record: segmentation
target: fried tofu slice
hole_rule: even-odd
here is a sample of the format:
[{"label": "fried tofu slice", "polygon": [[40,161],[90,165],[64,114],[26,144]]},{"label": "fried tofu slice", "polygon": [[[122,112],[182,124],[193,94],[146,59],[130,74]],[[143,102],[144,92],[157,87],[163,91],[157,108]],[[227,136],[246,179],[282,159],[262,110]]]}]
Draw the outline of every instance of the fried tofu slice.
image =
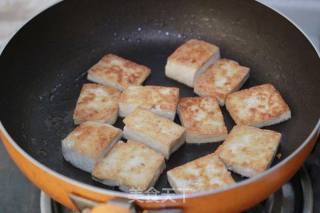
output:
[{"label": "fried tofu slice", "polygon": [[181,99],[178,105],[178,113],[180,120],[182,124],[186,129],[186,143],[200,143],[217,142],[223,140],[227,135],[227,129],[225,125],[223,116],[215,97],[208,96],[206,97],[187,97]]},{"label": "fried tofu slice", "polygon": [[69,162],[76,167],[83,170],[87,172],[91,172],[96,161],[100,159],[103,155],[107,153],[116,141],[117,142],[121,138],[122,134],[121,130],[112,126],[108,124],[105,124],[89,121],[83,123],[74,129],[66,138],[62,140],[62,153],[65,160]]},{"label": "fried tofu slice", "polygon": [[169,183],[176,193],[183,193],[194,192],[205,191],[222,188],[234,183],[235,182],[232,177],[230,173],[226,168],[223,162],[219,158],[216,154],[210,154],[192,161],[185,164],[177,167],[168,171],[167,175]]},{"label": "fried tofu slice", "polygon": [[291,118],[291,112],[287,104],[281,96],[279,92],[275,89],[273,85],[268,84],[261,85],[238,91],[227,96],[226,103],[226,107],[236,124],[241,125],[247,125],[251,126],[260,127],[267,126],[282,122]]},{"label": "fried tofu slice", "polygon": [[96,64],[90,68],[88,72],[87,79],[93,82],[112,87],[122,91],[129,87],[131,85],[141,85],[143,82],[149,75],[151,71],[148,67],[141,65],[120,57],[113,54],[107,54]]},{"label": "fried tofu slice", "polygon": [[120,93],[117,89],[96,84],[88,83],[89,84],[84,84],[81,90],[80,95],[77,101],[76,107],[73,115],[74,123],[78,124],[82,123],[86,121],[94,121],[104,123],[115,124],[118,114],[118,101],[120,97]]},{"label": "fried tofu slice", "polygon": [[216,152],[229,169],[243,176],[248,177],[252,177],[264,171],[269,167],[273,160],[281,139],[281,134],[277,132],[269,130],[266,130],[248,126],[242,126],[236,125],[231,131],[222,145],[220,145]]},{"label": "fried tofu slice", "polygon": [[135,141],[129,140],[125,143],[121,141],[115,145],[109,153],[101,160],[96,164],[92,172],[93,179],[110,186],[118,186],[121,190],[129,192],[141,192],[145,191],[154,185],[160,175],[165,167],[165,161],[163,156],[147,146],[141,143]]},{"label": "fried tofu slice", "polygon": [[138,107],[145,109],[172,120],[174,119],[176,113],[176,109],[179,99],[179,88],[174,87],[152,86],[131,86],[123,92],[120,99],[119,104],[120,112],[120,116],[124,117],[135,110]]},{"label": "fried tofu slice", "polygon": [[229,59],[219,59],[195,80],[194,88],[194,92],[200,96],[215,96],[222,107],[225,103],[225,100],[227,95],[240,89],[245,82],[249,76],[249,68],[242,66],[237,62]]},{"label": "fried tofu slice", "polygon": [[220,51],[218,47],[214,45],[207,42],[195,39],[191,39],[176,49],[168,58],[167,63],[165,67],[165,72],[166,76],[190,87],[193,87],[195,79],[213,63],[220,58]]},{"label": "fried tofu slice", "polygon": [[124,137],[130,140],[135,140],[147,145],[158,152],[163,154],[167,160],[169,158],[170,154],[177,150],[185,141],[185,128],[181,126],[166,118],[157,115],[149,111],[138,108],[133,112],[128,115],[123,121],[125,125],[124,130]]}]

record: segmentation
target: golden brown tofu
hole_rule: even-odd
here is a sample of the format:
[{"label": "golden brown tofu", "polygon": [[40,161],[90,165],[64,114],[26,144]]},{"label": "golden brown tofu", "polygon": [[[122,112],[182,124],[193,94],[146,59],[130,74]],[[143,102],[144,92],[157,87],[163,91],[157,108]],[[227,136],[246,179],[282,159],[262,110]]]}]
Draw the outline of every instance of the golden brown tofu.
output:
[{"label": "golden brown tofu", "polygon": [[266,170],[272,162],[280,142],[281,138],[281,134],[277,132],[269,130],[265,130],[253,127],[247,126],[235,126],[227,137],[223,144],[218,148],[216,152],[229,169],[243,176],[250,177],[254,176]]},{"label": "golden brown tofu", "polygon": [[148,110],[155,113],[159,115],[173,120],[175,116],[177,104],[179,99],[179,89],[175,87],[151,86],[131,86],[122,93],[119,103],[120,111],[120,116],[124,117],[139,107],[143,109]]},{"label": "golden brown tofu", "polygon": [[65,159],[76,167],[88,172],[92,172],[91,171],[95,162],[108,151],[113,145],[116,142],[121,138],[122,134],[121,130],[112,126],[108,124],[105,124],[89,121],[83,123],[79,126],[74,129],[62,142],[62,152]]},{"label": "golden brown tofu", "polygon": [[124,132],[124,137],[134,140],[138,141],[147,145],[157,151],[161,153],[168,159],[171,153],[178,149],[185,141],[185,128],[184,128],[170,120],[157,115],[149,111],[138,108],[133,112],[128,115],[123,121],[125,123]]},{"label": "golden brown tofu", "polygon": [[131,140],[129,140],[125,143],[121,141],[117,143],[107,155],[95,165],[92,173],[93,179],[108,185],[115,186],[119,186],[121,190],[134,192],[139,191],[143,192],[153,186],[165,167],[165,161],[163,156],[145,145]]},{"label": "golden brown tofu", "polygon": [[172,186],[176,193],[184,193],[193,192],[206,191],[214,189],[219,189],[227,186],[234,183],[234,181],[230,173],[226,168],[223,162],[214,154],[210,154],[203,157],[197,159],[175,168],[168,171],[167,174],[168,180],[171,186]]},{"label": "golden brown tofu", "polygon": [[247,67],[241,66],[235,61],[227,59],[219,59],[195,80],[194,89],[195,93],[201,96],[212,96],[216,97],[222,107],[225,102],[226,96],[231,93],[240,89],[241,87],[249,77],[249,68]]},{"label": "golden brown tofu", "polygon": [[106,86],[90,83],[84,84],[81,90],[76,106],[73,116],[74,122],[75,124],[79,124],[88,121],[93,121],[112,124],[116,121],[118,114],[118,101],[120,97],[120,92],[116,89],[109,87],[104,87]]},{"label": "golden brown tofu", "polygon": [[198,143],[217,142],[223,140],[227,135],[227,129],[225,125],[223,116],[215,97],[190,97],[182,98],[179,103],[178,108],[178,113],[180,120],[182,124],[186,129],[186,143]]},{"label": "golden brown tofu", "polygon": [[218,47],[214,45],[207,42],[195,39],[191,39],[182,45],[173,52],[168,58],[167,63],[165,68],[165,72],[166,76],[190,87],[193,87],[194,81],[198,75],[199,75],[205,70],[220,57],[220,51]]},{"label": "golden brown tofu", "polygon": [[113,87],[119,90],[123,91],[131,85],[138,85],[142,84],[144,80],[148,77],[151,71],[148,67],[141,65],[120,57],[113,54],[106,54],[99,62],[89,69],[87,78],[91,81],[108,86]]},{"label": "golden brown tofu", "polygon": [[277,90],[270,84],[264,84],[258,86],[252,87],[248,89],[238,91],[227,96],[226,103],[226,107],[236,124],[243,125],[248,125],[252,126],[259,127],[267,126],[282,122],[291,118],[291,112],[288,106]]}]

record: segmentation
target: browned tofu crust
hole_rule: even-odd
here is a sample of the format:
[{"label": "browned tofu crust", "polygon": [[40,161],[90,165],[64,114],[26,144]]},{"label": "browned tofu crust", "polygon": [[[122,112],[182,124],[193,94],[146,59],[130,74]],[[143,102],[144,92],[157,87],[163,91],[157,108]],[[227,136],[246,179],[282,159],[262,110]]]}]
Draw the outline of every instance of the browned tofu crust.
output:
[{"label": "browned tofu crust", "polygon": [[99,78],[103,81],[112,82],[115,84],[119,85],[124,89],[131,85],[140,85],[147,77],[150,73],[150,69],[147,67],[133,62],[113,54],[107,54],[96,64],[88,70],[89,75],[96,77],[94,78]]},{"label": "browned tofu crust", "polygon": [[261,85],[238,91],[227,96],[226,103],[226,107],[234,121],[238,124],[245,125],[258,125],[261,123],[275,119],[286,113],[290,112],[289,107],[281,96],[279,92],[275,89],[273,85],[268,84]]},{"label": "browned tofu crust", "polygon": [[210,154],[203,157],[197,159],[175,168],[168,171],[168,177],[169,175],[171,180],[170,182],[171,186],[175,189],[176,192],[190,192],[205,191],[213,189],[217,189],[233,183],[235,183],[231,175],[227,170],[223,162],[219,158],[216,154]]},{"label": "browned tofu crust", "polygon": [[123,121],[127,127],[137,132],[153,139],[160,143],[159,145],[164,146],[168,148],[168,150],[172,147],[176,140],[182,137],[185,131],[185,128],[181,126],[166,118],[161,117],[151,112],[138,108],[133,112],[128,115]]},{"label": "browned tofu crust", "polygon": [[195,135],[201,135],[218,136],[227,134],[227,129],[225,125],[223,116],[219,106],[215,98],[207,96],[208,97],[189,97],[181,98],[178,105],[179,115],[182,123],[188,133]]},{"label": "browned tofu crust", "polygon": [[90,121],[83,123],[77,127],[63,140],[66,145],[71,149],[76,152],[91,159],[96,159],[113,141],[116,138],[121,134],[121,130],[107,124],[103,124]]},{"label": "browned tofu crust", "polygon": [[96,165],[93,170],[92,174],[93,176],[102,180],[110,180],[118,185],[125,186],[132,189],[136,191],[146,191],[155,180],[154,179],[162,168],[165,162],[164,157],[160,154],[145,145],[129,139],[126,143],[122,142],[117,143],[107,155],[100,161]]},{"label": "browned tofu crust", "polygon": [[187,67],[190,67],[199,68],[204,64],[205,64],[212,54],[213,54],[218,51],[220,49],[216,46],[207,42],[195,39],[190,39],[192,40],[189,40],[178,48],[169,56],[168,60],[172,63],[182,64]]},{"label": "browned tofu crust", "polygon": [[266,170],[271,163],[276,152],[281,139],[281,134],[277,132],[248,126],[236,125],[231,131],[222,145],[215,152],[223,161],[230,169],[244,176],[253,176]]},{"label": "browned tofu crust", "polygon": [[91,83],[87,83],[89,84],[84,84],[81,90],[80,95],[77,102],[73,117],[76,122],[74,123],[81,123],[85,121],[102,121],[107,120],[111,118],[117,114],[118,110],[118,101],[120,97],[120,92],[116,89],[113,88]]},{"label": "browned tofu crust", "polygon": [[194,88],[196,93],[202,96],[214,96],[218,98],[222,102],[224,102],[227,95],[232,92],[238,89],[248,76],[249,72],[249,68],[242,66],[240,66],[238,62],[228,59],[219,59],[195,80]]},{"label": "browned tofu crust", "polygon": [[152,86],[138,86],[130,88],[124,91],[121,95],[120,102],[124,104],[133,104],[138,106],[141,108],[148,110],[152,108],[157,108],[161,110],[168,111],[176,111],[176,107],[179,99],[179,88],[174,87]]}]

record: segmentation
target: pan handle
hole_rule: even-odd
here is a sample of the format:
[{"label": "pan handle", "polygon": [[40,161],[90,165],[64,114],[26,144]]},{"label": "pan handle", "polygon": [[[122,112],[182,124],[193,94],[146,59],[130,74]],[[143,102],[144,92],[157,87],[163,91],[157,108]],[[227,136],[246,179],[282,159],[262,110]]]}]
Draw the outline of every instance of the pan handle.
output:
[{"label": "pan handle", "polygon": [[103,204],[98,204],[98,205],[94,207],[91,209],[85,209],[80,212],[84,213],[116,213],[132,213],[129,209],[119,206],[115,205]]},{"label": "pan handle", "polygon": [[144,210],[137,206],[134,201],[126,198],[115,198],[110,200],[105,203],[101,203],[90,200],[79,196],[74,194],[72,194],[69,196],[71,200],[75,205],[80,212],[85,213],[102,213],[106,212],[115,213],[136,213],[140,212],[145,213],[183,213],[183,210],[179,208],[170,208],[156,209]]}]

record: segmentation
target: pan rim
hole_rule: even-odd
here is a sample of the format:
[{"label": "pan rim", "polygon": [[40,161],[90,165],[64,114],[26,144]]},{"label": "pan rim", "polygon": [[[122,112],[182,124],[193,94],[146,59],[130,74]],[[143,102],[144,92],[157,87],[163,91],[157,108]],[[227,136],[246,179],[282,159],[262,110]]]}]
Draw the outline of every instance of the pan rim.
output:
[{"label": "pan rim", "polygon": [[[6,130],[0,120],[0,130],[8,140],[8,141],[16,150],[33,164],[37,167],[63,181],[81,188],[83,188],[89,191],[93,191],[104,195],[125,197],[129,197],[133,199],[144,200],[164,200],[168,199],[168,194],[152,195],[135,194],[123,192],[119,192],[95,186],[92,186],[88,184],[71,178],[59,173],[40,162],[35,159],[20,147],[13,139]],[[203,196],[215,194],[230,190],[246,185],[250,184],[258,180],[263,177],[268,175],[276,170],[280,167],[284,165],[294,157],[308,144],[315,135],[319,134],[320,128],[320,117],[317,123],[311,132],[301,145],[293,152],[290,155],[274,166],[259,174],[255,176],[239,182],[230,185],[224,188],[192,193],[190,194],[169,194],[170,199],[185,199]]]},{"label": "pan rim", "polygon": [[[125,197],[129,197],[134,199],[149,200],[168,200],[168,194],[156,195],[151,195],[135,194],[123,192],[119,191],[119,192],[95,186],[93,186],[71,178],[57,172],[38,161],[30,155],[17,144],[9,134],[0,120],[0,130],[11,145],[24,157],[37,167],[59,179],[63,180],[65,182],[81,188],[99,193],[103,195],[112,196]],[[320,117],[318,120],[312,131],[298,148],[288,156],[280,162],[274,166],[259,174],[253,177],[230,185],[224,188],[199,192],[195,192],[190,194],[169,194],[170,199],[185,199],[216,194],[221,193],[225,191],[232,190],[239,187],[250,184],[268,175],[276,170],[280,167],[284,165],[299,153],[311,140],[315,135],[319,136],[320,130]],[[320,50],[317,49],[314,44],[303,30],[287,16],[278,10],[270,6],[266,5],[259,1],[254,1],[261,6],[273,11],[285,19],[290,24],[294,26],[297,30],[301,32],[308,42],[312,46],[313,50],[320,59]],[[8,41],[0,55],[1,56],[6,49],[8,45],[19,31],[40,14],[53,7],[63,2],[60,0],[29,19]]]}]

